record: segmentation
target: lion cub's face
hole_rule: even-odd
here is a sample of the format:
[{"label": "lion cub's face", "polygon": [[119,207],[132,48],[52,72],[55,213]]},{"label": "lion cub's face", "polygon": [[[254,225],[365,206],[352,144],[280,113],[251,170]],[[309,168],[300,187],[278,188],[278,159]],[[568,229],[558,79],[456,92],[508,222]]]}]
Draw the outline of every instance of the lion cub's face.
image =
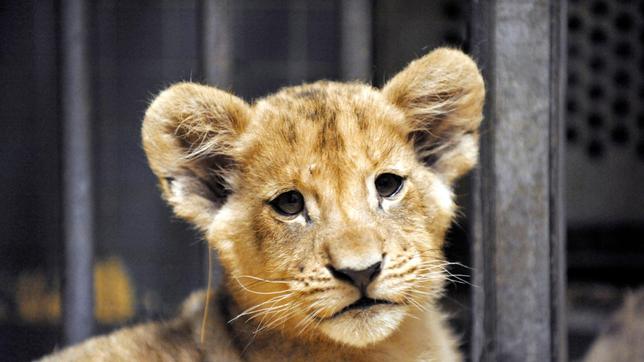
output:
[{"label": "lion cub's face", "polygon": [[443,239],[455,211],[450,183],[473,165],[477,152],[477,131],[481,116],[483,85],[476,66],[461,52],[442,48],[413,63],[380,90],[365,85],[323,82],[285,89],[250,106],[239,99],[212,88],[191,84],[178,85],[161,94],[148,110],[144,127],[144,143],[152,168],[160,178],[164,193],[178,214],[192,221],[205,232],[211,246],[217,249],[228,277],[228,288],[244,312],[238,317],[256,319],[259,330],[278,327],[288,334],[310,336],[323,335],[336,341],[359,347],[378,342],[393,333],[406,316],[417,312],[440,295],[444,278]]},{"label": "lion cub's face", "polygon": [[331,338],[350,344],[361,345],[379,340],[391,333],[415,304],[424,304],[428,297],[436,296],[440,289],[443,263],[440,250],[444,232],[450,221],[454,209],[450,190],[445,181],[417,160],[413,145],[408,138],[409,129],[402,112],[391,105],[381,93],[367,86],[329,83],[316,84],[287,89],[256,104],[248,133],[240,138],[238,158],[242,165],[234,185],[235,191],[215,219],[208,238],[220,251],[227,269],[249,301],[247,308],[260,304],[274,309],[256,313],[270,323],[281,318],[298,322],[300,329],[318,328]]}]

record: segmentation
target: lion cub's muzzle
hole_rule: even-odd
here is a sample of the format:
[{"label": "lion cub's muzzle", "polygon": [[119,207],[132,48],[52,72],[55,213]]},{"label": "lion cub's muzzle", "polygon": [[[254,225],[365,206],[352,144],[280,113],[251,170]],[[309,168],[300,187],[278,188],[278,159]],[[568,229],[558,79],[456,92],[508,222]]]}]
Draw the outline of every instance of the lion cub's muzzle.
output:
[{"label": "lion cub's muzzle", "polygon": [[332,265],[326,265],[326,267],[334,277],[338,280],[346,282],[356,287],[360,292],[360,297],[356,300],[335,313],[329,318],[333,318],[352,310],[363,309],[367,309],[373,306],[383,304],[396,304],[391,301],[373,298],[368,294],[367,290],[372,281],[382,272],[382,260],[381,260],[363,269],[353,269],[349,268],[337,269]]}]

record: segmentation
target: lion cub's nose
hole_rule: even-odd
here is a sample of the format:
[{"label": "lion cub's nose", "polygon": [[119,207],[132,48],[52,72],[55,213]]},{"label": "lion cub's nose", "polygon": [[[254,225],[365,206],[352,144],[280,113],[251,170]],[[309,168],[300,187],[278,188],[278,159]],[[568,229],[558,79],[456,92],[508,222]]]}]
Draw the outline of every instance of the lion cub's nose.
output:
[{"label": "lion cub's nose", "polygon": [[374,278],[380,273],[381,269],[381,262],[379,261],[364,269],[360,270],[351,269],[347,268],[343,269],[336,269],[331,265],[327,265],[327,267],[334,277],[340,280],[343,280],[351,283],[357,287],[363,292],[365,291],[367,287]]}]

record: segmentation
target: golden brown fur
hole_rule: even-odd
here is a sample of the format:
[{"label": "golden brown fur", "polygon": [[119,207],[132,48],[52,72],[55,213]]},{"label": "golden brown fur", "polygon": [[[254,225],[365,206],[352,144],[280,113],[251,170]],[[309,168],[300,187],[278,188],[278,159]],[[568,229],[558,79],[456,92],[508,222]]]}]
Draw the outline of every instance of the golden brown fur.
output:
[{"label": "golden brown fur", "polygon": [[[447,278],[442,248],[445,234],[455,213],[451,184],[475,164],[478,152],[478,134],[485,88],[478,70],[470,58],[457,50],[439,49],[411,63],[380,90],[358,83],[321,82],[286,88],[251,105],[234,96],[211,87],[189,83],[176,84],[160,94],[147,111],[143,126],[143,143],[152,169],[159,178],[164,198],[173,206],[175,213],[198,227],[219,255],[225,272],[224,287],[212,297],[203,345],[199,335],[203,295],[193,296],[178,319],[162,324],[150,324],[120,331],[54,355],[54,359],[96,358],[115,359],[294,361],[443,361],[460,360],[456,342],[436,304]],[[332,270],[360,270],[381,262],[382,269],[363,292],[335,274]],[[269,205],[279,194],[296,189],[304,198],[305,210],[293,216],[282,215]],[[382,173],[394,173],[404,180],[398,192],[386,197],[378,194],[373,181]],[[339,313],[363,295],[387,303]]]}]

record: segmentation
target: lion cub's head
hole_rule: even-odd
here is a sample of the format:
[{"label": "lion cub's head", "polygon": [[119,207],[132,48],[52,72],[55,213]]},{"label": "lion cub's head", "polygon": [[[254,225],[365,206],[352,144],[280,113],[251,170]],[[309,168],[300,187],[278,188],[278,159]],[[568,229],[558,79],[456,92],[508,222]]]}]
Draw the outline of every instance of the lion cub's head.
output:
[{"label": "lion cub's head", "polygon": [[177,214],[203,230],[211,246],[217,250],[225,270],[229,290],[244,312],[240,317],[256,319],[259,330],[270,327],[292,335],[327,337],[358,348],[387,338],[407,316],[434,302],[441,292],[444,277],[443,238],[455,212],[451,184],[476,163],[484,89],[482,78],[472,60],[458,50],[440,49],[416,60],[380,89],[357,83],[321,82],[283,89],[250,105],[233,95],[211,87],[188,83],[177,84],[161,93],[147,111],[143,126],[143,143],[152,169],[159,178],[164,195]]}]

